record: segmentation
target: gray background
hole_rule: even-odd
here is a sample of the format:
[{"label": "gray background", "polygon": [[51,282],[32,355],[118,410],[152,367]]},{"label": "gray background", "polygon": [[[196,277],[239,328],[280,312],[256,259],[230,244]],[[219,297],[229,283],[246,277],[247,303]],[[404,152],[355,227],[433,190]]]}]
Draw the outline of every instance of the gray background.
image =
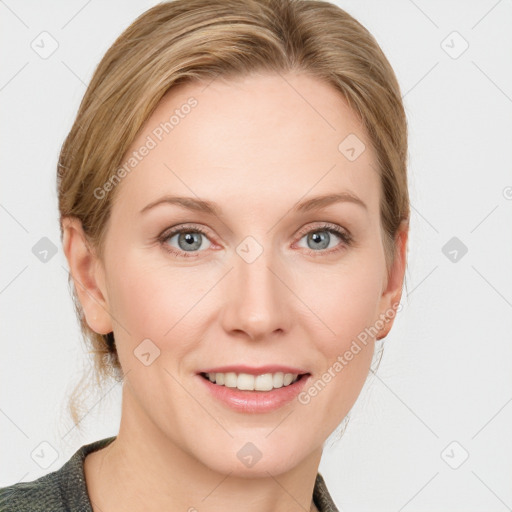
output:
[{"label": "gray background", "polygon": [[[395,69],[402,89],[410,127],[410,187],[412,211],[407,287],[395,325],[385,342],[384,356],[377,375],[370,377],[353,409],[345,436],[334,444],[334,434],[326,444],[320,470],[341,511],[503,511],[512,509],[512,227],[512,1],[340,0],[336,3],[362,22],[376,38]],[[57,156],[95,67],[112,42],[138,15],[158,2],[118,0],[107,2],[77,0],[44,2],[0,0],[0,98],[2,117],[0,144],[0,223],[3,259],[0,268],[1,345],[0,428],[0,485],[32,480],[59,467],[83,444],[118,433],[120,385],[113,383],[89,399],[89,413],[82,419],[83,432],[73,429],[65,411],[66,396],[87,362],[68,290],[67,265],[59,241],[55,177]],[[50,56],[39,53],[51,50],[54,39],[59,46]],[[43,253],[54,245],[57,253]]]}]

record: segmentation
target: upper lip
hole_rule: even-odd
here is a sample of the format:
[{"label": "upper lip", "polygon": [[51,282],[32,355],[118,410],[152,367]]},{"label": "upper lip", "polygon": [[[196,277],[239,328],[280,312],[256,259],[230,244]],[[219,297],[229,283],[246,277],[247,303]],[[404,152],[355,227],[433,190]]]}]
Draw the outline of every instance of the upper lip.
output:
[{"label": "upper lip", "polygon": [[308,372],[300,368],[281,365],[268,365],[256,367],[252,367],[245,365],[231,365],[227,366],[223,366],[215,367],[199,371],[198,373],[228,373],[232,372],[238,374],[243,373],[253,375],[262,375],[264,374],[281,372],[300,375],[308,373]]}]

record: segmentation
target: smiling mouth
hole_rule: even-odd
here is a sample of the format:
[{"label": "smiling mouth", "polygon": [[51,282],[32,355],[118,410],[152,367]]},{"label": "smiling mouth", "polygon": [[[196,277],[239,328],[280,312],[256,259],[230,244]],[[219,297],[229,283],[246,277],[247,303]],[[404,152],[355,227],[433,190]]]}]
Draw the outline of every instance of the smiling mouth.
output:
[{"label": "smiling mouth", "polygon": [[296,374],[280,372],[262,374],[260,375],[253,375],[245,373],[237,373],[233,372],[221,373],[204,373],[204,372],[199,374],[205,379],[216,385],[237,389],[243,391],[270,391],[284,387],[290,386],[302,378],[310,374]]}]

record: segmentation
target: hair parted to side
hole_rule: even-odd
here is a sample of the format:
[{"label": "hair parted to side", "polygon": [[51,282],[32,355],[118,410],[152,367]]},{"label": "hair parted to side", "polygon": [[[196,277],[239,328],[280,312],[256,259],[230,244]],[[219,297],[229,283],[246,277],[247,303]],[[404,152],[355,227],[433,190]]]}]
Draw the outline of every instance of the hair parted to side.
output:
[{"label": "hair parted to side", "polygon": [[[328,83],[338,90],[362,121],[377,156],[382,188],[380,210],[386,260],[389,269],[394,257],[395,237],[402,221],[408,221],[410,212],[407,178],[407,124],[398,83],[392,67],[369,31],[345,11],[329,2],[311,0],[175,0],[161,3],[142,14],[119,36],[98,65],[81,103],[74,123],[61,149],[57,173],[58,197],[62,240],[64,218],[70,216],[80,220],[89,243],[101,259],[105,232],[116,188],[100,199],[93,192],[105,184],[122,163],[126,152],[141,128],[166,92],[173,86],[196,80],[212,80],[217,77],[241,77],[254,72],[264,71],[283,74],[289,71],[304,73]],[[84,338],[94,357],[96,381],[101,384],[110,377],[122,378],[113,335],[99,335],[88,327],[74,287],[73,300]],[[82,380],[72,392],[69,407],[74,423],[78,424]]]}]

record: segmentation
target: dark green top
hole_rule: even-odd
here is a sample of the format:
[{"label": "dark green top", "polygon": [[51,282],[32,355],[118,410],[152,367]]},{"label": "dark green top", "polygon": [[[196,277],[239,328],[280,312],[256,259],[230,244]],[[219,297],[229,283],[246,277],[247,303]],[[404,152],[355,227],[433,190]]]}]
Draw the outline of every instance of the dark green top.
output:
[{"label": "dark green top", "polygon": [[[30,482],[22,482],[6,487],[0,488],[0,512],[93,512],[87,491],[83,466],[85,458],[88,454],[104,447],[114,440],[116,436],[92,442],[79,448],[71,458],[59,469]],[[320,512],[339,512],[331,498],[321,473],[317,473],[313,496],[314,502]]]}]

